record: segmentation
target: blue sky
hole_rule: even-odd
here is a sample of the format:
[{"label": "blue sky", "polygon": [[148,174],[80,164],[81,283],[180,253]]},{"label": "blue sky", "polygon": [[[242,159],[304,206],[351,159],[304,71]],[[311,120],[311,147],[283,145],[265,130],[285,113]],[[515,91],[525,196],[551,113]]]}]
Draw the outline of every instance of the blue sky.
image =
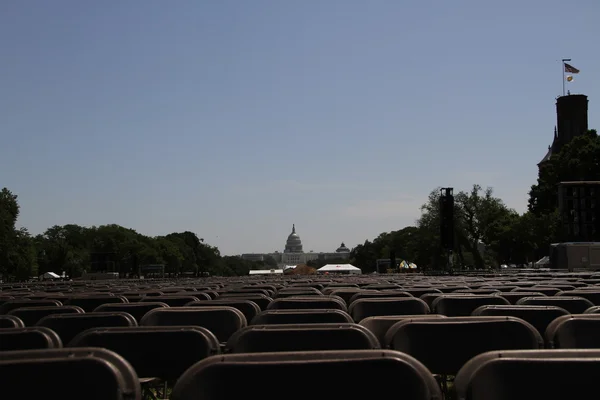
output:
[{"label": "blue sky", "polygon": [[18,194],[22,210],[19,224],[38,234],[54,224],[98,225],[115,222],[152,236],[190,229],[227,254],[281,250],[294,222],[307,250],[332,251],[343,241],[351,247],[381,233],[413,224],[430,190],[442,185],[467,190],[473,183],[490,186],[508,205],[521,212],[526,209],[528,189],[537,180],[537,165],[551,141],[555,122],[555,97],[561,93],[560,58],[569,58],[581,71],[569,89],[589,95],[589,127],[600,128],[600,54],[598,50],[600,3],[596,0],[449,1],[387,0],[154,0],[100,1],[3,1],[0,6],[0,184]]}]

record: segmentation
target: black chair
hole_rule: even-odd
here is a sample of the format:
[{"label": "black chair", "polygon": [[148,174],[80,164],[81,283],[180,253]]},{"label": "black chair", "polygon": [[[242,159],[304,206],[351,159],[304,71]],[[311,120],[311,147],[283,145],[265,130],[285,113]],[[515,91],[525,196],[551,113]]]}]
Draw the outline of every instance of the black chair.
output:
[{"label": "black chair", "polygon": [[128,299],[123,296],[116,296],[105,295],[101,296],[77,296],[71,297],[65,301],[64,305],[69,305],[81,307],[86,312],[91,312],[99,306],[103,304],[121,303],[128,303]]},{"label": "black chair", "polygon": [[435,314],[425,314],[421,315],[403,315],[381,316],[368,317],[360,321],[359,325],[363,326],[373,333],[379,341],[382,348],[386,348],[385,336],[391,326],[400,321],[417,318],[446,318],[446,316]]},{"label": "black chair", "polygon": [[572,314],[582,314],[590,307],[595,306],[592,302],[582,297],[562,296],[547,296],[545,297],[526,297],[521,299],[516,303],[519,305],[536,305],[555,306],[563,308]]},{"label": "black chair", "polygon": [[556,306],[515,305],[501,305],[497,306],[482,306],[473,311],[473,316],[511,316],[525,320],[535,327],[542,336],[543,336],[549,324],[556,318],[565,315],[569,315],[568,311]]},{"label": "black chair", "polygon": [[349,314],[353,317],[354,321],[358,322],[368,317],[374,316],[393,315],[411,315],[430,314],[429,306],[421,299],[413,297],[405,297],[387,298],[373,298],[359,299],[353,302],[349,308]]},{"label": "black chair", "polygon": [[257,304],[250,300],[244,300],[232,298],[223,298],[225,299],[212,300],[208,300],[194,301],[186,304],[185,307],[203,307],[226,306],[232,307],[237,309],[244,314],[247,321],[251,321],[257,314],[261,312],[260,308]]},{"label": "black chair", "polygon": [[46,316],[54,314],[83,314],[85,311],[81,308],[77,306],[51,306],[49,307],[24,307],[11,310],[8,315],[13,315],[21,319],[26,326],[34,326],[39,321]]},{"label": "black chair", "polygon": [[166,308],[159,308],[152,310],[145,315],[139,323],[143,326],[198,326],[203,327],[209,330],[217,337],[220,342],[225,342],[237,331],[248,324],[243,314],[238,310],[232,307],[224,306],[215,306],[213,307],[188,307]]},{"label": "black chair", "polygon": [[595,306],[587,309],[584,313],[585,314],[600,314],[600,306]]},{"label": "black chair", "polygon": [[600,349],[600,314],[582,314],[578,315],[566,315],[557,318],[548,325],[545,334],[546,343],[548,348],[575,349]]},{"label": "black chair", "polygon": [[388,329],[385,340],[391,349],[407,353],[419,360],[435,374],[448,375],[453,375],[471,358],[484,352],[495,350],[530,349],[538,349],[543,347],[543,339],[537,330],[530,324],[520,319],[512,317],[474,317],[454,317],[430,319],[426,318],[408,319],[398,322]]},{"label": "black chair", "polygon": [[177,379],[190,367],[197,362],[212,355],[219,353],[219,343],[217,339],[211,332],[204,328],[193,326],[162,326],[158,327],[95,328],[89,329],[77,335],[67,346],[72,347],[99,347],[108,349],[120,355],[131,364],[140,378],[155,378],[172,383]]},{"label": "black chair", "polygon": [[68,343],[78,334],[90,328],[107,327],[126,327],[137,326],[136,320],[129,314],[121,312],[114,312],[110,313],[95,313],[73,314],[57,314],[49,315],[41,319],[36,326],[43,326],[51,329],[59,335],[64,344]]},{"label": "black chair", "polygon": [[0,329],[21,328],[25,327],[25,326],[24,322],[17,317],[12,315],[0,315]]},{"label": "black chair", "polygon": [[157,308],[166,308],[170,306],[162,302],[136,302],[134,303],[121,303],[103,304],[98,307],[93,311],[94,313],[101,312],[125,312],[133,316],[139,324],[144,315],[150,311]]},{"label": "black chair", "polygon": [[[356,399],[365,396],[369,398],[388,398],[391,393],[401,392],[401,397],[414,400],[441,400],[442,396],[438,385],[427,369],[415,359],[405,354],[383,350],[362,350],[360,351],[321,351],[281,353],[233,354],[210,357],[198,363],[188,370],[178,381],[172,393],[172,400],[200,399],[205,400],[228,400],[238,398],[260,398],[264,396],[265,386],[256,382],[263,382],[265,375],[273,382],[283,383],[295,379],[301,379],[301,384],[293,386],[293,398],[328,399],[339,398]],[[234,385],[231,377],[235,377]]]},{"label": "black chair", "polygon": [[69,348],[67,349],[32,350],[4,352],[0,357],[0,383],[3,393],[16,395],[21,399],[34,399],[57,398],[64,400],[141,400],[141,388],[134,370],[122,357],[108,350],[99,348]]},{"label": "black chair", "polygon": [[275,309],[338,309],[343,311],[347,311],[347,307],[343,300],[334,297],[324,296],[299,296],[297,297],[281,298],[273,300],[266,308],[270,310]]},{"label": "black chair", "polygon": [[34,307],[57,306],[62,306],[61,301],[55,300],[34,300],[14,299],[3,303],[0,307],[0,315],[8,314],[11,310],[24,307]]},{"label": "black chair", "polygon": [[21,328],[4,329],[0,330],[0,352],[20,350],[48,349],[61,348],[62,346],[62,342],[57,334],[53,331],[44,327],[25,327]]},{"label": "black chair", "polygon": [[380,348],[378,340],[372,333],[362,326],[351,323],[341,323],[337,324],[295,324],[273,325],[251,325],[236,332],[227,343],[226,348],[233,353],[277,352],[294,351],[341,350],[351,350],[374,349]]},{"label": "black chair", "polygon": [[335,309],[302,309],[298,310],[288,309],[280,310],[266,310],[261,312],[251,320],[250,325],[292,324],[305,324],[328,323],[350,323],[354,322],[351,316],[347,313],[341,310]]},{"label": "black chair", "polygon": [[470,316],[474,310],[483,305],[510,305],[509,301],[500,296],[492,295],[467,295],[463,296],[449,295],[442,295],[433,301],[432,306],[433,313],[445,315],[451,317]]},{"label": "black chair", "polygon": [[456,399],[461,400],[527,400],[536,399],[553,400],[576,399],[590,399],[598,397],[598,378],[600,374],[600,350],[514,350],[512,351],[494,351],[478,355],[467,362],[455,377]]}]

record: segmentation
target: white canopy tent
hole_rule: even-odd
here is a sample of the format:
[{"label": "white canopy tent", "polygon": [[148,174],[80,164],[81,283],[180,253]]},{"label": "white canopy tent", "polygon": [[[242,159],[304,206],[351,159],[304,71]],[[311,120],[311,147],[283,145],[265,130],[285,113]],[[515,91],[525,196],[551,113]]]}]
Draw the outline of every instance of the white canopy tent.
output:
[{"label": "white canopy tent", "polygon": [[362,272],[360,269],[350,264],[328,264],[316,270],[319,273],[335,273],[356,274],[361,274]]},{"label": "white canopy tent", "polygon": [[249,271],[249,275],[262,275],[279,274],[283,274],[283,270],[281,269],[272,269],[270,270],[251,270]]},{"label": "white canopy tent", "polygon": [[40,275],[39,279],[42,280],[54,279],[58,279],[62,278],[57,274],[52,272],[47,272],[41,275]]}]

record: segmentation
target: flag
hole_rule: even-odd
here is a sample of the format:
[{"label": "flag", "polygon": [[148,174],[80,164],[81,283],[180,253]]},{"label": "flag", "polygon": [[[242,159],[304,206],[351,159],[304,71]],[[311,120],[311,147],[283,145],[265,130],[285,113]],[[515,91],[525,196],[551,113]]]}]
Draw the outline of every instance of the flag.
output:
[{"label": "flag", "polygon": [[576,68],[567,63],[564,63],[565,72],[573,74],[578,74],[580,71]]}]

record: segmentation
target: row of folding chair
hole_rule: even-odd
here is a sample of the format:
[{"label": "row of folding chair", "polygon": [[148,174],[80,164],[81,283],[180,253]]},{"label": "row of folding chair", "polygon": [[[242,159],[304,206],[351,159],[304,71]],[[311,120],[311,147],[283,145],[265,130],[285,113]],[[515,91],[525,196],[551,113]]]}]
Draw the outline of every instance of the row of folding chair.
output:
[{"label": "row of folding chair", "polygon": [[[339,397],[354,398],[367,396],[386,398],[392,393],[403,398],[429,400],[440,400],[444,397],[435,379],[427,367],[413,357],[393,350],[345,350],[219,355],[206,357],[187,368],[175,383],[171,396],[172,400],[225,400],[235,398],[264,396],[265,385],[294,381],[299,383],[293,386],[294,396],[321,399]],[[600,374],[600,350],[510,350],[483,353],[469,360],[457,374],[454,387],[457,398],[461,400],[516,400],[538,398],[551,400],[597,398],[597,378]],[[138,400],[142,398],[142,382],[130,362],[110,350],[94,347],[6,352],[0,359],[0,385],[5,393],[18,393],[20,398],[35,398],[58,397],[63,399]]]}]

